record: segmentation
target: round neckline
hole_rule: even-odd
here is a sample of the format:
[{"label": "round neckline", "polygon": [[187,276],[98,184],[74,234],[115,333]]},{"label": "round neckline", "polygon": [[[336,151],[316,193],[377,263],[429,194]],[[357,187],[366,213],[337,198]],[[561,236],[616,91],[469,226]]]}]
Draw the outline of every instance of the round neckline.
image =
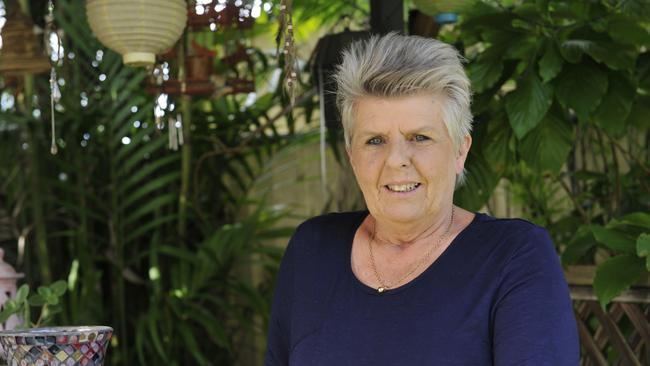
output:
[{"label": "round neckline", "polygon": [[358,220],[352,226],[351,231],[348,235],[349,249],[347,252],[346,268],[349,275],[352,279],[356,286],[366,293],[377,296],[391,296],[402,292],[420,282],[421,278],[425,276],[443,259],[449,255],[450,248],[458,246],[454,244],[472,228],[485,215],[478,212],[473,212],[474,216],[468,225],[460,231],[440,255],[425,270],[412,280],[396,288],[387,291],[383,293],[379,293],[376,288],[371,287],[364,283],[357,277],[352,269],[352,250],[354,238],[361,225],[369,215],[369,210],[363,210]]}]

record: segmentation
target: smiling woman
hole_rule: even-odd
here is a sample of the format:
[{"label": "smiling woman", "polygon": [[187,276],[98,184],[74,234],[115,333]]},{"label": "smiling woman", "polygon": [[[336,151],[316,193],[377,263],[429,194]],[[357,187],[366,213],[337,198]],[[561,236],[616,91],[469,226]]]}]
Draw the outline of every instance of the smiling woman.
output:
[{"label": "smiling woman", "polygon": [[450,46],[436,40],[390,34],[353,44],[345,53],[336,77],[338,85],[337,101],[342,114],[348,156],[368,209],[360,212],[330,214],[310,219],[299,227],[290,242],[281,266],[270,323],[266,365],[577,365],[579,351],[576,328],[567,287],[552,243],[544,229],[519,219],[497,219],[481,213],[470,212],[453,205],[454,190],[463,181],[465,160],[471,145],[470,88],[456,51]]}]

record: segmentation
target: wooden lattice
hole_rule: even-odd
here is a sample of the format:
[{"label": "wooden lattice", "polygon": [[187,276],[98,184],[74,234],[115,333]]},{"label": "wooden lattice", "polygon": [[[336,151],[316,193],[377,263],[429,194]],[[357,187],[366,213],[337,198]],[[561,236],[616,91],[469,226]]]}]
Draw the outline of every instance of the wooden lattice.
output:
[{"label": "wooden lattice", "polygon": [[615,299],[603,310],[590,288],[582,286],[571,286],[571,292],[582,349],[581,366],[630,365],[638,366],[650,365],[650,289],[639,289],[628,291]]}]

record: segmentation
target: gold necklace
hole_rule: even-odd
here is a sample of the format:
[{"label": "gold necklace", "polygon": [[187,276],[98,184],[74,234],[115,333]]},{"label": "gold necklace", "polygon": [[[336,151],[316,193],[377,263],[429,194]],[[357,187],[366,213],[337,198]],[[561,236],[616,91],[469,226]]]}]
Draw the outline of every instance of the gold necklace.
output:
[{"label": "gold necklace", "polygon": [[378,293],[383,293],[394,286],[398,285],[416,271],[420,266],[426,262],[436,248],[438,248],[451,229],[454,219],[454,206],[452,206],[451,218],[448,226],[445,232],[439,237],[437,242],[433,245],[422,259],[418,261],[416,265],[407,273],[391,284],[387,284],[382,278],[377,268],[374,257],[372,248],[372,244],[375,238],[376,232],[376,220],[373,226],[373,230],[371,238],[369,242],[369,248],[371,263],[371,265],[377,280],[380,285],[377,289]]}]

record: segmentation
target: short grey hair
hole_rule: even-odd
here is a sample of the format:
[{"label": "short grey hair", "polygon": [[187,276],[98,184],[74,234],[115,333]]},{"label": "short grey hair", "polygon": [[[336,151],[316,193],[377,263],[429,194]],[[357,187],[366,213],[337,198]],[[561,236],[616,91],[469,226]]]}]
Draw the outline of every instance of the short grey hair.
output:
[{"label": "short grey hair", "polygon": [[[442,117],[456,150],[461,146],[463,138],[471,133],[472,123],[470,82],[465,73],[462,63],[463,58],[453,46],[434,39],[415,36],[406,36],[395,33],[390,33],[383,36],[373,35],[369,39],[358,41],[350,45],[342,54],[342,61],[334,75],[337,87],[337,105],[341,114],[346,146],[350,147],[352,136],[356,106],[360,99],[368,96],[379,97],[399,97],[420,94],[442,95],[447,99],[442,105]],[[456,179],[457,187],[464,182],[466,172],[462,172]]]}]

